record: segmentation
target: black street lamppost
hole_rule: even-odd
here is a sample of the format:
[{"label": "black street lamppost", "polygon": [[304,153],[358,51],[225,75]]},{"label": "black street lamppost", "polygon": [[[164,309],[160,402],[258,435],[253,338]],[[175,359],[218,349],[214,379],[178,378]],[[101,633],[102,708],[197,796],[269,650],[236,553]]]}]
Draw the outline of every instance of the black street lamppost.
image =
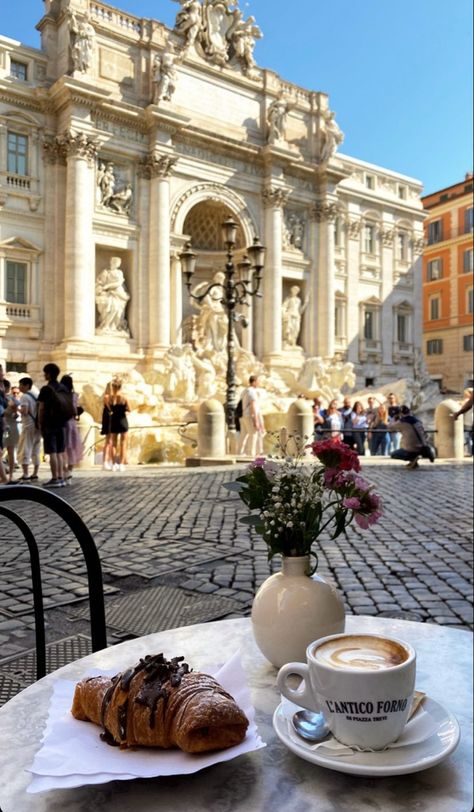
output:
[{"label": "black street lamppost", "polygon": [[222,225],[222,230],[227,256],[225,267],[225,280],[223,284],[212,282],[198,295],[191,293],[191,282],[196,263],[196,255],[191,248],[191,242],[187,242],[184,249],[179,255],[187,289],[191,298],[200,303],[208,296],[211,291],[220,288],[223,294],[221,301],[227,315],[227,361],[225,415],[228,432],[235,434],[236,428],[235,418],[236,402],[235,355],[235,322],[240,320],[245,328],[248,321],[235,311],[237,305],[249,305],[249,298],[262,295],[259,292],[264,264],[264,246],[260,243],[259,238],[255,237],[252,245],[246,248],[247,252],[237,267],[240,273],[240,279],[234,280],[236,268],[233,259],[238,224],[229,216]]}]

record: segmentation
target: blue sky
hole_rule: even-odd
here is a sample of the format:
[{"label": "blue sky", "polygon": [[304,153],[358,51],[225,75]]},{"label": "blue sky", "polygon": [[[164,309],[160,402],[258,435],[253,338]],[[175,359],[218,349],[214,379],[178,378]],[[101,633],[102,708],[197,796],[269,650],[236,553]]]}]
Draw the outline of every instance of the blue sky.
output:
[{"label": "blue sky", "polygon": [[[257,43],[255,54],[258,64],[276,71],[284,78],[310,89],[328,93],[339,124],[345,134],[342,152],[420,179],[428,193],[462,180],[466,172],[472,171],[472,76],[472,0],[305,0],[241,0],[240,5],[245,12],[255,16],[265,37]],[[39,41],[34,25],[42,16],[43,0],[0,0],[0,33],[38,47]],[[143,17],[154,17],[172,27],[179,5],[171,0],[117,0],[110,4]]]}]

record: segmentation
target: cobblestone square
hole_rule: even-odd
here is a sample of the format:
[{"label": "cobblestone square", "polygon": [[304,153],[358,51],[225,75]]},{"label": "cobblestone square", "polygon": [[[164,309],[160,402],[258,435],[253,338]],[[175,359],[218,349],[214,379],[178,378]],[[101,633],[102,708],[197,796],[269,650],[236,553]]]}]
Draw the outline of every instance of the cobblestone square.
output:
[{"label": "cobblestone square", "polygon": [[[102,561],[107,606],[122,596],[157,587],[173,587],[192,597],[228,599],[215,602],[214,617],[248,615],[255,590],[269,574],[280,567],[278,559],[268,563],[265,544],[238,520],[246,511],[239,499],[221,486],[238,475],[238,467],[223,467],[208,469],[149,468],[137,467],[126,473],[78,472],[71,487],[59,492],[82,516],[94,536]],[[473,628],[472,545],[472,466],[467,462],[458,464],[438,462],[414,472],[396,464],[363,464],[364,474],[383,497],[384,513],[380,522],[365,532],[352,525],[346,534],[333,541],[324,536],[316,547],[319,560],[318,572],[342,592],[348,613],[392,617],[467,628]],[[87,584],[82,555],[60,522],[51,523],[41,506],[25,506],[23,515],[39,532],[44,573],[48,643],[75,634],[88,634],[86,605]],[[32,600],[29,591],[29,560],[27,547],[14,528],[2,519],[2,545],[0,551],[0,672],[3,660],[19,655],[34,646]],[[107,627],[110,644],[123,638],[123,629],[134,630],[119,624]]]}]

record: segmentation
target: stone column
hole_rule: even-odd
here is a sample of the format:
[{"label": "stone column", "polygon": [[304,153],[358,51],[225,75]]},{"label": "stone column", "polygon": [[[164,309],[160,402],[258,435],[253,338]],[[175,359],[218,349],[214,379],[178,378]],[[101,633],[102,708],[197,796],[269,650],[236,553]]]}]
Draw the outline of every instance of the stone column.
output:
[{"label": "stone column", "polygon": [[183,316],[182,285],[182,275],[181,264],[178,251],[172,251],[171,256],[171,343],[181,345],[182,343],[182,320]]},{"label": "stone column", "polygon": [[359,300],[360,296],[359,289],[360,247],[360,235],[362,223],[360,215],[347,219],[345,226],[347,230],[347,287],[346,291],[347,297],[347,311],[346,315],[347,323],[347,360],[355,364],[359,363],[360,312],[359,307]]},{"label": "stone column", "polygon": [[317,289],[318,315],[317,319],[318,349],[318,354],[324,358],[333,358],[335,350],[335,329],[334,324],[335,302],[335,257],[333,232],[334,228],[334,221],[337,215],[337,206],[335,201],[328,199],[315,203],[312,213],[313,217],[319,224],[319,231],[317,267]]},{"label": "stone column", "polygon": [[282,347],[282,219],[283,215],[282,209],[289,195],[289,190],[281,187],[267,187],[263,192],[263,200],[265,208],[264,217],[264,226],[266,251],[265,266],[263,274],[263,353],[264,359],[271,360],[271,356],[280,355]]},{"label": "stone column", "polygon": [[92,224],[94,200],[94,162],[97,151],[97,142],[84,133],[73,134],[69,131],[56,139],[67,158],[65,215],[65,287],[64,316],[65,320],[64,339],[70,340],[92,341],[95,333],[95,260],[92,236]]},{"label": "stone column", "polygon": [[395,233],[393,228],[388,226],[380,230],[382,260],[381,258],[381,271],[382,283],[381,288],[382,310],[382,322],[380,326],[380,334],[382,354],[382,363],[386,366],[396,362],[393,357],[394,344],[396,336],[395,330],[393,306],[392,299],[390,295],[393,287],[394,265],[394,245]]},{"label": "stone column", "polygon": [[319,238],[319,228],[314,216],[310,216],[309,221],[309,254],[311,261],[310,274],[308,278],[308,283],[307,292],[309,299],[309,305],[305,312],[304,329],[304,347],[308,356],[310,357],[319,355],[318,340],[318,311],[319,307],[317,278],[318,274]]},{"label": "stone column", "polygon": [[169,155],[158,156],[154,151],[142,160],[139,174],[150,181],[149,230],[149,346],[161,350],[169,347],[171,335],[171,282],[170,259],[170,201],[169,178],[177,158]]}]

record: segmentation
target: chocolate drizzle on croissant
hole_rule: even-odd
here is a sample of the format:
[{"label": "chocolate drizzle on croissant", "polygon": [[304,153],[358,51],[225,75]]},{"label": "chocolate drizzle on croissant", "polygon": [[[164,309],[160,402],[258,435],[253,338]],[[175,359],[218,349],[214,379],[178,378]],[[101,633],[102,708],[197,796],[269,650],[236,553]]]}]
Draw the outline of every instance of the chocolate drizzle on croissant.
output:
[{"label": "chocolate drizzle on croissant", "polygon": [[232,746],[245,738],[248,721],[231,696],[210,676],[193,672],[180,656],[168,661],[162,654],[142,658],[137,665],[111,678],[101,677],[87,679],[77,684],[73,702],[72,712],[76,719],[93,721],[103,727],[101,738],[108,743],[122,747],[141,745],[167,748],[177,746],[188,752],[200,752]]}]

